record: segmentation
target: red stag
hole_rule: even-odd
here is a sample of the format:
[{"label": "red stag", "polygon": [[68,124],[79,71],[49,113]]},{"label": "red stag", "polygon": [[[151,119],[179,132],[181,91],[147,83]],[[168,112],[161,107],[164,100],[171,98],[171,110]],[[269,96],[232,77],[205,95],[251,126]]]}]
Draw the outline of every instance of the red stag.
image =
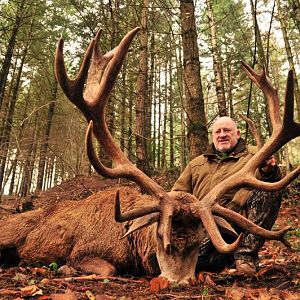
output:
[{"label": "red stag", "polygon": [[[297,177],[300,171],[299,167],[277,183],[268,183],[257,180],[254,176],[255,169],[263,162],[287,142],[300,134],[300,126],[293,121],[293,74],[289,73],[286,91],[284,115],[282,124],[279,115],[279,103],[276,90],[272,86],[264,70],[260,75],[244,63],[243,67],[251,80],[258,85],[265,94],[269,102],[273,133],[269,140],[238,173],[219,184],[205,197],[199,201],[191,194],[179,192],[167,192],[130,162],[113,139],[105,121],[105,109],[109,95],[127,53],[130,43],[138,31],[137,27],[126,35],[115,49],[103,55],[99,51],[98,45],[100,36],[100,31],[90,44],[86,52],[78,76],[72,80],[67,76],[63,56],[63,40],[59,40],[55,62],[56,78],[67,97],[81,110],[89,123],[86,138],[88,156],[96,171],[105,177],[112,178],[127,178],[136,183],[150,195],[143,195],[132,188],[126,187],[119,188],[115,187],[95,194],[80,202],[67,201],[46,209],[27,212],[1,221],[0,245],[2,263],[13,255],[15,259],[23,263],[38,264],[47,264],[54,261],[60,264],[67,264],[87,273],[94,273],[105,275],[128,273],[135,274],[161,275],[172,281],[185,282],[194,277],[200,243],[207,232],[217,250],[224,253],[234,252],[240,241],[239,236],[233,244],[226,244],[220,232],[225,231],[237,235],[225,219],[253,233],[268,239],[276,239],[285,242],[283,237],[289,226],[277,231],[268,231],[256,225],[240,215],[217,204],[217,200],[227,191],[235,187],[251,187],[270,191],[282,189]],[[114,168],[105,167],[96,156],[92,143],[92,132],[112,160]]]}]

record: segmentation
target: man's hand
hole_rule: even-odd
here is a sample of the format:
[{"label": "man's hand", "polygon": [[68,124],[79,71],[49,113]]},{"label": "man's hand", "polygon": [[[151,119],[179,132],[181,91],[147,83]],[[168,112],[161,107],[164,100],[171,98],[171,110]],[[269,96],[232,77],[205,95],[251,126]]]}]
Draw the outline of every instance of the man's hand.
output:
[{"label": "man's hand", "polygon": [[269,159],[265,161],[265,163],[259,168],[265,173],[269,173],[275,169],[273,168],[277,165],[274,155],[272,155]]}]

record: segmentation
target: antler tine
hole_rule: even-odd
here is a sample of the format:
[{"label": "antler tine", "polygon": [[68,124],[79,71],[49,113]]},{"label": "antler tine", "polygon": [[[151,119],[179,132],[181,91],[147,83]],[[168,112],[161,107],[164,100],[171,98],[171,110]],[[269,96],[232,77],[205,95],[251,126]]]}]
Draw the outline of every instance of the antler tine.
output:
[{"label": "antler tine", "polygon": [[250,232],[258,235],[264,238],[270,239],[279,240],[285,243],[286,245],[286,241],[284,239],[284,235],[289,229],[290,231],[291,226],[287,226],[279,230],[275,231],[273,231],[267,230],[257,225],[246,218],[242,216],[236,212],[221,206],[222,205],[216,204],[212,207],[212,212],[217,214],[229,221],[233,222],[240,227]]},{"label": "antler tine", "polygon": [[[102,56],[99,53],[98,48],[94,50],[89,77],[90,85],[86,87],[84,98],[89,102],[91,119],[94,121],[94,132],[97,139],[105,151],[111,157],[112,161],[117,164],[129,161],[115,142],[110,133],[105,120],[105,109],[108,101],[108,97],[125,58],[130,44],[139,29],[138,27],[126,34],[118,46],[113,50]],[[95,78],[99,70],[104,73],[99,84]],[[96,43],[94,47],[98,47]]]},{"label": "antler tine", "polygon": [[278,126],[281,126],[281,120],[279,110],[280,110],[278,94],[277,90],[274,88],[270,80],[267,75],[265,66],[263,66],[263,70],[262,70],[261,74],[258,73],[253,70],[249,65],[242,61],[241,64],[248,77],[262,90],[268,101],[270,114],[270,119],[272,124],[273,130],[274,131],[276,131]]},{"label": "antler tine", "polygon": [[242,234],[231,244],[226,243],[222,237],[220,232],[216,224],[211,211],[211,208],[205,207],[205,205],[202,205],[201,201],[197,203],[192,203],[190,206],[192,213],[199,218],[202,222],[213,244],[218,251],[222,253],[231,253],[237,250],[242,238]]},{"label": "antler tine", "polygon": [[256,142],[257,146],[259,149],[262,148],[263,143],[260,134],[258,132],[256,127],[253,121],[249,118],[241,114],[239,114],[240,117],[245,121],[246,121],[253,136]]},{"label": "antler tine", "polygon": [[64,40],[61,38],[58,43],[55,55],[55,74],[56,78],[62,89],[70,101],[82,110],[86,116],[87,112],[84,102],[83,95],[83,90],[86,79],[88,72],[93,49],[95,41],[93,39],[90,43],[85,53],[78,75],[72,81],[68,76],[66,70],[63,51]]},{"label": "antler tine", "polygon": [[116,195],[115,204],[115,218],[116,222],[123,222],[128,221],[153,213],[157,212],[161,212],[161,207],[158,205],[145,206],[140,208],[135,209],[128,212],[124,213],[121,212],[120,203],[120,192],[118,191]]},{"label": "antler tine", "polygon": [[294,74],[292,70],[290,70],[288,74],[285,95],[284,111],[283,118],[283,128],[284,132],[283,135],[289,140],[295,137],[300,135],[300,123],[294,121]]}]

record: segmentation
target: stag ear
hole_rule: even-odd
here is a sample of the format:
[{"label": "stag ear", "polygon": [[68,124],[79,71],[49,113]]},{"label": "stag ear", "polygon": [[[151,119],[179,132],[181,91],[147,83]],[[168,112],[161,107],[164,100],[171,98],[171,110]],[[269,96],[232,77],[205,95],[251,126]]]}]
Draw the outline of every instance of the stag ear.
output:
[{"label": "stag ear", "polygon": [[154,223],[159,221],[159,213],[153,213],[148,215],[135,219],[131,225],[130,224],[128,231],[120,238],[122,239],[124,238],[133,232],[137,230],[150,225]]},{"label": "stag ear", "polygon": [[227,234],[236,238],[238,237],[238,235],[234,229],[226,220],[221,217],[217,216],[214,215],[213,217],[220,231],[221,232]]}]

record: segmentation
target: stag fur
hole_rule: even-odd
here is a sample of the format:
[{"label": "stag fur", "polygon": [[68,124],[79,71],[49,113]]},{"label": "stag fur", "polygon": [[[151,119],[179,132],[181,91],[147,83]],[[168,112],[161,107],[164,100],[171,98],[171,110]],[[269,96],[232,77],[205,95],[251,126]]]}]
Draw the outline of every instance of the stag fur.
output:
[{"label": "stag fur", "polygon": [[[161,251],[156,248],[162,247],[158,245],[157,228],[156,223],[133,232],[125,238],[121,238],[133,224],[135,221],[116,223],[114,219],[114,205],[117,188],[113,187],[107,190],[99,192],[81,201],[64,201],[48,208],[22,213],[1,221],[0,248],[4,254],[1,258],[1,264],[10,263],[6,259],[13,255],[19,259],[22,264],[39,265],[47,265],[54,262],[71,266],[85,273],[96,273],[104,276],[117,274],[149,275],[158,276],[164,267],[158,265],[156,253]],[[173,260],[173,273],[179,273],[177,278],[169,278],[178,281],[187,281],[194,273],[198,246],[204,235],[203,227],[198,219],[188,216],[188,210],[184,210],[184,205],[178,214],[174,216],[171,239],[173,254],[167,258]],[[123,187],[119,190],[122,197],[122,210],[126,211],[156,201],[150,196],[141,194],[132,187]],[[181,202],[187,201],[183,196]]]}]

